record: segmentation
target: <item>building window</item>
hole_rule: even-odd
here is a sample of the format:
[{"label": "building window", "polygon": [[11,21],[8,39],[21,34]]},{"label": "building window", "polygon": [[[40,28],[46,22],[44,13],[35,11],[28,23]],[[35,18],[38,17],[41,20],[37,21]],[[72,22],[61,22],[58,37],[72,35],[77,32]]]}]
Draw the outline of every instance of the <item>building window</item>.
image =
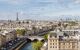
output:
[{"label": "building window", "polygon": [[52,42],[52,40],[49,41]]},{"label": "building window", "polygon": [[54,46],[53,47],[54,49]]},{"label": "building window", "polygon": [[49,47],[52,48],[52,46]]},{"label": "building window", "polygon": [[54,40],[53,41],[54,43]]},{"label": "building window", "polygon": [[53,44],[54,46],[54,43]]},{"label": "building window", "polygon": [[56,45],[58,44],[56,43],[55,43]]},{"label": "building window", "polygon": [[52,45],[52,43],[49,44]]},{"label": "building window", "polygon": [[57,48],[57,46],[54,47]]},{"label": "building window", "polygon": [[72,48],[75,48],[75,46],[72,46]]},{"label": "building window", "polygon": [[65,43],[62,44],[65,45]]},{"label": "building window", "polygon": [[57,40],[56,41],[57,43]]},{"label": "building window", "polygon": [[68,48],[71,48],[71,46],[68,46]]},{"label": "building window", "polygon": [[59,48],[61,48],[60,45]]}]

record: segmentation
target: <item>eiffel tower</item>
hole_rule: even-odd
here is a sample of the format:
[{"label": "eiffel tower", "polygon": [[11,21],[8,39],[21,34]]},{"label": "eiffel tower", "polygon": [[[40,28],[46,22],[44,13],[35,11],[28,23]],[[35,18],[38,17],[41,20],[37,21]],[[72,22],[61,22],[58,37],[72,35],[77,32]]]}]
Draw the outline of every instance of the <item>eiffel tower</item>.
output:
[{"label": "eiffel tower", "polygon": [[17,11],[16,17],[16,21],[19,21],[18,15],[19,16]]}]

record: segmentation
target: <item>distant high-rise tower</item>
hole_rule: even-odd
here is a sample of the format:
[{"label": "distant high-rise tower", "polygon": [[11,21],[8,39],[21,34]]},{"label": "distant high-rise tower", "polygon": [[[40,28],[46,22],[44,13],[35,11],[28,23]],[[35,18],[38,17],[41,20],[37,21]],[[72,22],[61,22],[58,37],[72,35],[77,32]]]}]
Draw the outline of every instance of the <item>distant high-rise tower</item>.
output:
[{"label": "distant high-rise tower", "polygon": [[16,21],[19,21],[18,14],[18,13],[17,11],[16,18],[17,16]]}]

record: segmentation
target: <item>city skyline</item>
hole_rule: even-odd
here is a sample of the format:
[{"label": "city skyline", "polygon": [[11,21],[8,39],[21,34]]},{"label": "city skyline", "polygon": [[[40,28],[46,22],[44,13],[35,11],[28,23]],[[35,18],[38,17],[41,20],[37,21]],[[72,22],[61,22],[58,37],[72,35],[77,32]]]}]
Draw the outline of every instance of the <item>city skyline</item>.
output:
[{"label": "city skyline", "polygon": [[[64,16],[62,15],[68,16],[66,15],[71,16],[80,16],[79,14],[80,12],[80,0],[54,0],[56,1],[52,0],[43,0],[45,1],[41,0],[34,0],[36,1],[30,0],[0,0],[0,19],[4,20],[7,19],[14,19],[12,20],[16,19],[16,13],[19,12],[19,18],[22,19],[30,19],[45,20],[51,20],[59,18],[59,15],[60,16]],[[58,17],[54,17],[57,16],[58,16]],[[73,18],[75,17],[70,17]]]}]

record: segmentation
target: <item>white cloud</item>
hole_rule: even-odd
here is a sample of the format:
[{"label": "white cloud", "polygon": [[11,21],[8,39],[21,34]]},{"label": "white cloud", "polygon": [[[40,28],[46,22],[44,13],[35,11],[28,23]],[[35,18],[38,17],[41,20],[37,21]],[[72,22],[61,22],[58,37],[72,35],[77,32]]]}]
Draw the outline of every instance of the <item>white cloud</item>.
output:
[{"label": "white cloud", "polygon": [[6,20],[11,19],[15,19],[16,14],[15,13],[5,12],[0,12],[0,18],[1,20],[5,20],[6,18]]},{"label": "white cloud", "polygon": [[73,0],[75,4],[80,4],[80,0]]},{"label": "white cloud", "polygon": [[25,4],[26,2],[26,4],[31,0],[0,0],[0,2],[3,2],[14,5],[18,5]]}]

